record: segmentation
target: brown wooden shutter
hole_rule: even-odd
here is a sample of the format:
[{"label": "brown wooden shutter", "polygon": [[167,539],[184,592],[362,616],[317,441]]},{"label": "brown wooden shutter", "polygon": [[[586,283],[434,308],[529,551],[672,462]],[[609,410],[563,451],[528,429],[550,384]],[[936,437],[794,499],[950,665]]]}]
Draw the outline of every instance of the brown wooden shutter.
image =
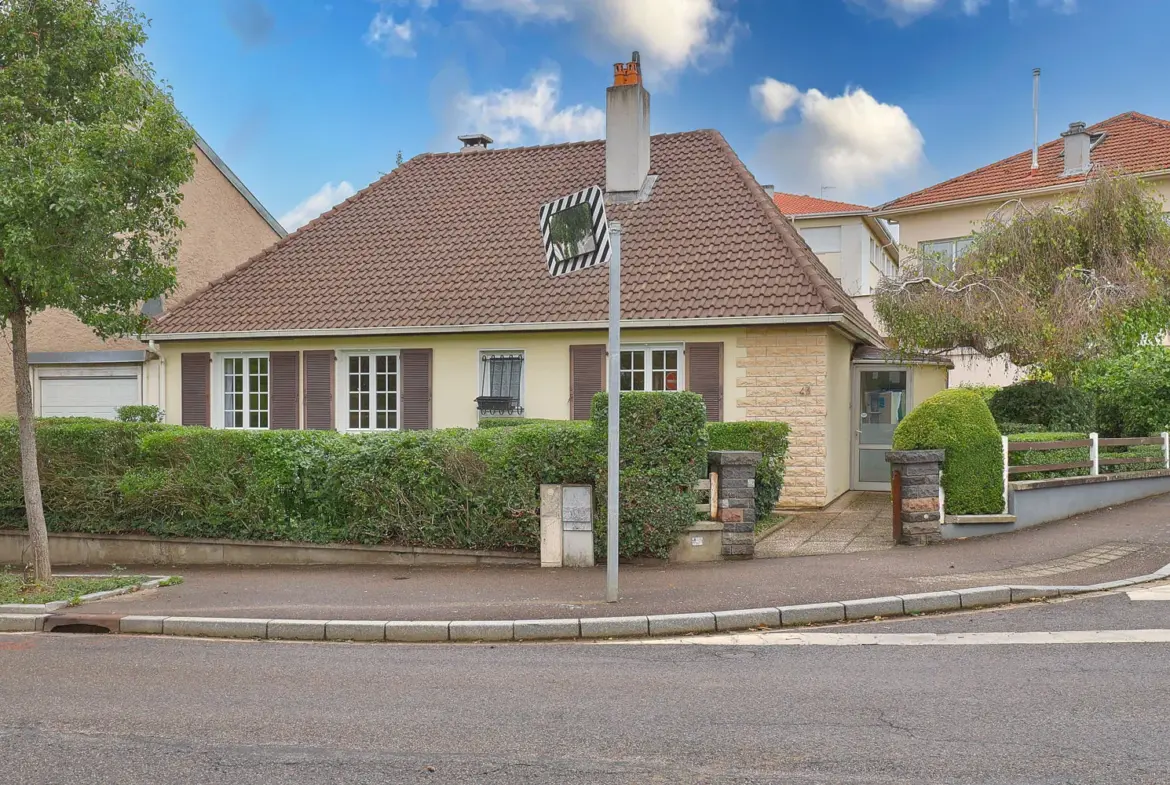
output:
[{"label": "brown wooden shutter", "polygon": [[299,429],[300,387],[299,376],[300,353],[293,350],[285,352],[271,352],[269,356],[270,389],[269,402],[269,429]]},{"label": "brown wooden shutter", "polygon": [[409,349],[400,351],[400,428],[416,430],[432,428],[432,359],[433,351],[429,349]]},{"label": "brown wooden shutter", "polygon": [[211,422],[210,389],[211,371],[211,353],[181,353],[181,424],[187,426],[210,426]]},{"label": "brown wooden shutter", "polygon": [[590,420],[592,399],[595,394],[605,389],[606,363],[606,345],[573,345],[569,346],[570,358],[570,415],[573,420]]},{"label": "brown wooden shutter", "polygon": [[687,343],[685,347],[687,374],[686,386],[689,391],[697,393],[702,396],[706,407],[708,421],[721,421],[723,406],[723,342],[712,342],[710,343]]},{"label": "brown wooden shutter", "polygon": [[332,350],[303,351],[304,373],[304,429],[329,430],[334,429],[334,370],[335,356]]}]

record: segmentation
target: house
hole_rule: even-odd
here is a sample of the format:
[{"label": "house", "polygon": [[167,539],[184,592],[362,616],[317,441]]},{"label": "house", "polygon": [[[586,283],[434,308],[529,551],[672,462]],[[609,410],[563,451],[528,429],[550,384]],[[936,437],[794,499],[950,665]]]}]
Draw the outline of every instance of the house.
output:
[{"label": "house", "polygon": [[873,216],[870,207],[804,195],[778,192],[773,194],[773,200],[782,213],[792,222],[804,240],[851,297],[870,322],[875,324],[872,300],[881,278],[896,275],[899,263],[898,246],[885,224]]},{"label": "house", "polygon": [[[33,316],[28,331],[29,355],[34,411],[37,416],[85,416],[113,418],[119,406],[140,404],[162,405],[163,370],[160,357],[143,342],[130,338],[103,341],[70,312],[51,310]],[[177,259],[178,283],[172,302],[184,298],[284,236],[286,232],[202,138],[196,135],[194,176],[184,187],[179,213],[186,225],[180,236],[181,243]],[[10,342],[0,342],[0,413],[16,414],[15,391]],[[159,314],[167,304],[159,299],[143,304],[145,314]]]},{"label": "house", "polygon": [[[876,215],[899,225],[900,243],[948,262],[962,254],[981,223],[994,214],[1004,215],[1022,205],[1037,205],[1057,199],[1082,186],[1094,169],[1123,170],[1149,180],[1165,201],[1170,195],[1170,125],[1168,121],[1135,112],[1126,112],[1091,126],[1076,121],[1058,138],[1029,150],[886,203],[875,210]],[[955,352],[956,367],[950,378],[952,386],[964,383],[1006,385],[1021,378],[1022,371],[1001,358],[987,359],[969,349]]]},{"label": "house", "polygon": [[608,271],[601,266],[550,279],[539,224],[540,205],[592,185],[604,186],[608,218],[622,224],[622,388],[626,390],[690,390],[703,395],[710,420],[783,420],[794,429],[783,504],[820,507],[864,481],[888,482],[888,471],[874,438],[857,445],[854,407],[865,405],[865,419],[887,444],[895,422],[915,402],[946,385],[945,367],[893,368],[884,356],[882,338],[782,214],[717,131],[649,135],[649,98],[636,62],[616,66],[617,79],[607,92],[606,140],[495,150],[484,134],[463,136],[463,151],[417,156],[163,315],[151,335],[165,363],[167,421],[220,428],[336,429],[345,432],[475,426],[481,416],[520,415],[537,418],[586,419],[593,395],[605,388]]}]

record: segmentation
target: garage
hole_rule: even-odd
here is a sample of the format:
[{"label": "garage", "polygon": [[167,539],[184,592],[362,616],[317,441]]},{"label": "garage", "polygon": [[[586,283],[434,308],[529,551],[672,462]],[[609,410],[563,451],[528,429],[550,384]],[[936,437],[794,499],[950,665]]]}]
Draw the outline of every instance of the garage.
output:
[{"label": "garage", "polygon": [[114,419],[118,408],[142,403],[142,362],[126,362],[141,359],[141,352],[90,352],[86,353],[30,353],[35,411],[38,417],[87,417]]}]

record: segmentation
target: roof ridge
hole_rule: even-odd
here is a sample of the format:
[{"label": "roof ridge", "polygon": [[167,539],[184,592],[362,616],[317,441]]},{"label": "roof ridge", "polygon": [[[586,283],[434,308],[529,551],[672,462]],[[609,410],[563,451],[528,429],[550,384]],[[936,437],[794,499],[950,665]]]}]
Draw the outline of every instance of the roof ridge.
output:
[{"label": "roof ridge", "polygon": [[[502,154],[507,153],[524,152],[534,150],[553,150],[594,145],[600,144],[604,145],[606,140],[602,139],[580,140],[555,143],[467,150],[447,151],[437,151],[424,153],[416,157],[432,157],[436,158],[455,157],[466,155]],[[713,129],[692,129],[694,130],[651,134],[651,139],[699,134]]]},{"label": "roof ridge", "polygon": [[156,324],[164,323],[170,318],[190,305],[196,300],[248,270],[276,251],[294,243],[321,225],[326,218],[332,217],[363,198],[376,187],[386,181],[396,173],[431,155],[426,153],[413,157],[380,177],[349,197],[314,218],[293,232],[288,234],[222,275],[204,285],[180,300],[152,321]]},{"label": "roof ridge", "polygon": [[849,296],[819,260],[788,219],[783,216],[775,202],[764,190],[720,132],[712,129],[707,131],[733,166],[748,188],[750,196],[763,211],[771,226],[790,250],[796,265],[818,292],[826,313],[839,313],[846,314],[849,310],[845,303],[857,310],[856,314],[848,313],[849,317],[860,317],[861,326],[869,326],[873,337],[884,345],[876,331],[859,311]]}]

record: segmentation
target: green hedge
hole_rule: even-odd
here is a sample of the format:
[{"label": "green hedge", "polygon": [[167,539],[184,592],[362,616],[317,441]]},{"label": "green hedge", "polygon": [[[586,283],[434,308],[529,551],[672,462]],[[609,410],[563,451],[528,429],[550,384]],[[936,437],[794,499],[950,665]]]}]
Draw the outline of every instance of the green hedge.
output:
[{"label": "green hedge", "polygon": [[[681,535],[696,520],[694,484],[706,471],[708,438],[705,408],[701,396],[688,392],[658,393],[627,392],[621,394],[621,554],[626,557],[642,553],[665,557]],[[595,486],[596,519],[595,540],[598,555],[605,551],[605,502],[607,491],[606,473],[601,471]],[[608,395],[599,392],[593,397],[591,417],[603,445],[608,423]]]},{"label": "green hedge", "polygon": [[520,425],[542,424],[562,422],[566,421],[536,418],[514,417],[486,417],[480,419],[478,423],[478,427],[484,429],[522,426]]},{"label": "green hedge", "polygon": [[1104,437],[1142,437],[1156,435],[1170,429],[1170,349],[1163,346],[1147,346],[1129,354],[1118,356],[1093,364],[1082,374],[1080,382],[1085,388],[1097,396],[1097,428]]},{"label": "green hedge", "polygon": [[942,449],[946,450],[942,482],[946,500],[946,512],[950,514],[994,514],[1002,511],[1003,501],[1002,456],[1001,437],[987,405],[977,392],[956,388],[940,392],[929,398],[908,414],[896,428],[894,436],[894,450]]},{"label": "green hedge", "polygon": [[1001,434],[1006,435],[1046,432],[1046,427],[1037,423],[1025,423],[1001,422],[997,424]]},{"label": "green hedge", "polygon": [[786,455],[789,447],[789,427],[786,423],[753,421],[749,422],[712,422],[707,424],[710,450],[747,450],[761,452],[762,459],[756,470],[755,483],[755,502],[757,521],[770,514],[782,491]]},{"label": "green hedge", "polygon": [[125,422],[148,423],[157,423],[163,420],[162,413],[159,407],[154,405],[129,405],[117,408],[116,412],[116,416],[119,421]]},{"label": "green hedge", "polygon": [[[590,483],[596,488],[599,550],[605,541],[605,401],[596,422],[541,422],[504,427],[356,435],[299,431],[237,431],[83,419],[38,421],[37,430],[42,484],[47,522],[52,532],[143,532],[156,535],[312,542],[391,543],[432,547],[539,550],[539,484],[544,483]],[[691,393],[636,393],[623,395],[622,554],[665,556],[695,516],[693,484],[706,465],[707,439],[701,398]],[[0,420],[0,527],[23,528],[24,517],[15,422]]]},{"label": "green hedge", "polygon": [[992,396],[988,404],[996,423],[1039,423],[1048,431],[1092,431],[1096,426],[1095,405],[1094,398],[1089,392],[1076,388],[1056,385],[1042,381],[1025,381],[1001,389]]}]

